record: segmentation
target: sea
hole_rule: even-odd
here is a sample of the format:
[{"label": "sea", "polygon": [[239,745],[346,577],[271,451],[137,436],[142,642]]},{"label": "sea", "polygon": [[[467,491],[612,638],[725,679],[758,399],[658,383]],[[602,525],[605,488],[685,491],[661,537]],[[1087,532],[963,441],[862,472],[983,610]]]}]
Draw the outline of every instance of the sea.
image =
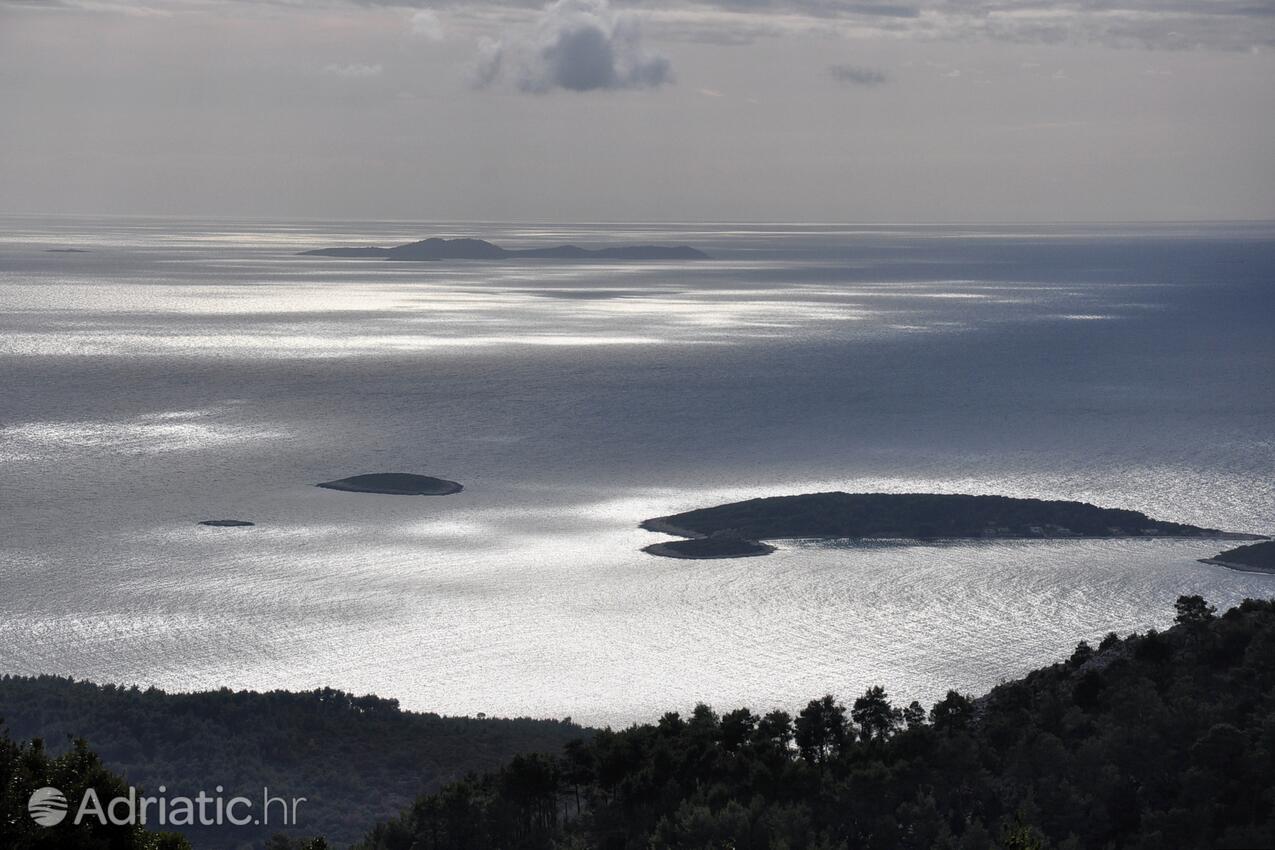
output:
[{"label": "sea", "polygon": [[[695,706],[795,709],[828,692],[848,700],[881,683],[895,702],[932,702],[951,689],[973,694],[1067,656],[1079,641],[1171,625],[1176,596],[1199,593],[1220,607],[1275,594],[1275,577],[1198,563],[1228,544],[1209,540],[785,542],[769,557],[700,561],[654,558],[640,548],[668,537],[637,528],[642,519],[745,498],[819,491],[981,493],[1078,500],[1236,532],[1275,533],[1275,223],[930,226],[746,224],[523,224],[471,222],[217,220],[0,216],[0,673],[47,674],[176,690],[336,688],[397,698],[406,709],[465,715],[558,717],[619,727]],[[503,246],[689,244],[711,255],[706,261],[626,263],[528,261],[410,263],[297,255],[317,247],[401,243],[432,236],[487,238]],[[465,484],[454,497],[400,497],[321,490],[317,482],[383,470],[435,475]],[[248,528],[201,527],[205,519],[247,519]]]}]

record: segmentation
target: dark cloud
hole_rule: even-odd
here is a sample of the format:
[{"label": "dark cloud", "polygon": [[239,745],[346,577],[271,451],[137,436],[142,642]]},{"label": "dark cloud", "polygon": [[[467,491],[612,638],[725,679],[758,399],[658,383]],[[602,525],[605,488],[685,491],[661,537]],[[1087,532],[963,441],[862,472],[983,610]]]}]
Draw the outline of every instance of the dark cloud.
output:
[{"label": "dark cloud", "polygon": [[637,19],[628,14],[614,12],[605,0],[559,0],[547,6],[529,30],[511,33],[498,40],[487,40],[481,46],[476,82],[484,88],[507,80],[523,92],[542,93],[558,89],[582,92],[586,91],[658,87],[672,80],[671,66],[668,59],[643,50]]},{"label": "dark cloud", "polygon": [[871,87],[883,84],[888,80],[885,73],[876,69],[851,65],[839,64],[831,66],[829,70],[832,77],[841,82],[854,85]]}]

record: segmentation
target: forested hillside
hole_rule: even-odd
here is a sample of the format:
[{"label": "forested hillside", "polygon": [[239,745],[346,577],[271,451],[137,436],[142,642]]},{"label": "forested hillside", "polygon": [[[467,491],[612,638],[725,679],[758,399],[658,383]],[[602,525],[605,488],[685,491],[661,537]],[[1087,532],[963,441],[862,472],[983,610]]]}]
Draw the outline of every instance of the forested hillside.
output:
[{"label": "forested hillside", "polygon": [[846,704],[830,696],[811,701],[795,718],[778,710],[760,716],[743,708],[720,714],[701,704],[687,717],[667,713],[658,723],[602,733],[569,747],[562,757],[520,756],[499,771],[461,781],[419,800],[398,819],[375,827],[362,846],[368,850],[482,850],[489,848],[677,848],[755,850],[942,848],[1237,848],[1275,847],[1275,604],[1249,600],[1218,618],[1200,597],[1178,600],[1178,625],[1167,632],[1104,638],[1094,649],[1082,641],[1069,659],[999,687],[976,701],[953,691],[927,711],[919,705],[894,706],[879,687]]},{"label": "forested hillside", "polygon": [[[327,815],[305,821],[295,835],[320,835],[339,847],[356,824],[372,824],[388,802],[405,803],[402,787],[454,778],[468,765],[489,769],[448,783],[365,833],[362,850],[638,850],[834,850],[907,848],[1041,850],[1275,847],[1275,602],[1249,600],[1219,617],[1200,597],[1182,597],[1173,629],[1079,644],[1070,658],[973,699],[951,691],[933,707],[897,706],[876,686],[848,703],[822,696],[795,715],[739,709],[720,714],[701,704],[686,716],[668,713],[656,723],[592,734],[566,723],[453,719],[403,712],[391,701],[324,690],[305,694],[220,692],[186,695],[95,686],[56,678],[0,680],[5,710],[19,736],[87,730],[106,767],[82,744],[56,756],[38,745],[0,739],[0,846],[180,849],[182,839],[133,828],[36,827],[25,811],[30,790],[45,784],[61,788],[74,800],[91,785],[107,798],[133,785],[167,784],[171,794],[216,783],[245,789],[266,784],[287,795],[307,784]],[[189,833],[196,847],[263,846],[269,836],[243,826]],[[270,847],[323,847],[324,843],[276,838]],[[110,774],[111,761],[129,764],[125,778]]]},{"label": "forested hillside", "polygon": [[[222,785],[231,793],[259,798],[265,786],[279,796],[307,798],[299,809],[299,827],[288,834],[326,836],[333,844],[346,844],[364,835],[370,824],[396,814],[417,796],[473,771],[496,769],[517,753],[558,751],[568,740],[580,738],[587,731],[569,722],[448,717],[402,711],[396,701],[326,689],[302,693],[217,691],[187,694],[99,685],[61,677],[0,677],[0,717],[14,739],[41,738],[54,754],[68,751],[72,737],[82,737],[107,767],[151,794],[162,783],[170,794],[190,794]],[[261,844],[276,828],[245,826],[216,829],[182,828],[198,849]]]},{"label": "forested hillside", "polygon": [[[139,825],[103,823],[90,817],[75,823],[73,816],[77,805],[91,789],[101,801],[127,795],[127,783],[104,767],[98,758],[80,741],[59,756],[52,756],[39,741],[16,743],[0,728],[0,848],[7,850],[191,850],[188,842],[180,835],[147,830]],[[51,807],[53,811],[61,809],[64,813],[62,821],[52,825],[38,824],[27,812],[32,792],[47,787],[60,789],[69,805]]]}]

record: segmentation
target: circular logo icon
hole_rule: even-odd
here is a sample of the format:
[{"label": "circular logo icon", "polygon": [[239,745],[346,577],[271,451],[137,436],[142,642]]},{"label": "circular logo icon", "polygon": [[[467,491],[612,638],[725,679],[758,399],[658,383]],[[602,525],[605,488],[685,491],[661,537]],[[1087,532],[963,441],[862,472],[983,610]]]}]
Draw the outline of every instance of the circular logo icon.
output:
[{"label": "circular logo icon", "polygon": [[28,801],[28,810],[35,823],[45,827],[52,827],[62,822],[66,817],[68,805],[66,797],[59,789],[51,787],[42,787],[33,792]]}]

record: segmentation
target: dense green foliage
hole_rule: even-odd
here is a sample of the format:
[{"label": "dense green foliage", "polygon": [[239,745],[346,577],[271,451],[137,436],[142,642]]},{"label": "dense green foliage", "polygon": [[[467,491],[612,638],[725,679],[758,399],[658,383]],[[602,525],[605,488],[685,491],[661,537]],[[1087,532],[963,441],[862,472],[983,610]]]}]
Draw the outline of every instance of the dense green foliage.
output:
[{"label": "dense green foliage", "polygon": [[1258,543],[1236,547],[1222,552],[1207,561],[1238,566],[1263,571],[1275,572],[1275,541],[1264,541]]},{"label": "dense green foliage", "polygon": [[[82,740],[76,741],[68,751],[57,757],[48,754],[40,740],[20,744],[12,740],[5,730],[0,729],[0,846],[9,850],[190,850],[187,841],[179,836],[148,831],[137,825],[117,825],[86,817],[75,823],[74,812],[77,804],[91,788],[102,801],[126,795],[127,787],[123,780],[106,770]],[[59,789],[70,803],[67,815],[62,822],[52,826],[40,826],[28,814],[28,802],[33,792],[46,787]]]},{"label": "dense green foliage", "polygon": [[798,850],[812,848],[1134,848],[1275,847],[1275,603],[1249,601],[1219,617],[1198,595],[1177,601],[1178,625],[1166,632],[1103,639],[1096,649],[1082,642],[1068,661],[1044,668],[973,701],[954,692],[931,708],[892,706],[881,688],[871,689],[847,708],[830,696],[811,702],[795,719],[780,711],[758,716],[744,708],[720,715],[701,704],[687,718],[669,713],[656,724],[602,733],[568,747],[563,757],[519,756],[498,772],[468,778],[418,801],[398,819],[378,826],[363,843],[366,850],[532,850],[542,848]]},{"label": "dense green foliage", "polygon": [[1198,536],[1213,530],[1151,519],[1139,511],[1099,508],[1086,503],[988,496],[932,494],[854,494],[832,492],[755,499],[695,510],[647,521],[643,525],[657,531],[669,526],[703,535],[730,534],[753,540],[812,537],[835,538],[969,538],[987,536],[1018,537],[1092,536],[1097,537],[1154,535],[1171,536]]},{"label": "dense green foliage", "polygon": [[[354,841],[377,819],[391,817],[417,796],[472,771],[494,769],[519,752],[558,752],[567,741],[581,737],[586,731],[568,721],[452,718],[402,711],[396,701],[370,696],[359,697],[329,689],[303,693],[219,691],[187,694],[99,685],[52,676],[32,677],[0,677],[0,714],[16,738],[42,738],[58,749],[66,749],[70,736],[85,738],[104,764],[150,794],[162,783],[172,795],[190,795],[221,783],[229,792],[259,799],[264,786],[278,796],[307,798],[298,810],[298,835],[322,834],[335,843]],[[198,848],[231,847],[264,840],[276,827],[182,828]]]}]

